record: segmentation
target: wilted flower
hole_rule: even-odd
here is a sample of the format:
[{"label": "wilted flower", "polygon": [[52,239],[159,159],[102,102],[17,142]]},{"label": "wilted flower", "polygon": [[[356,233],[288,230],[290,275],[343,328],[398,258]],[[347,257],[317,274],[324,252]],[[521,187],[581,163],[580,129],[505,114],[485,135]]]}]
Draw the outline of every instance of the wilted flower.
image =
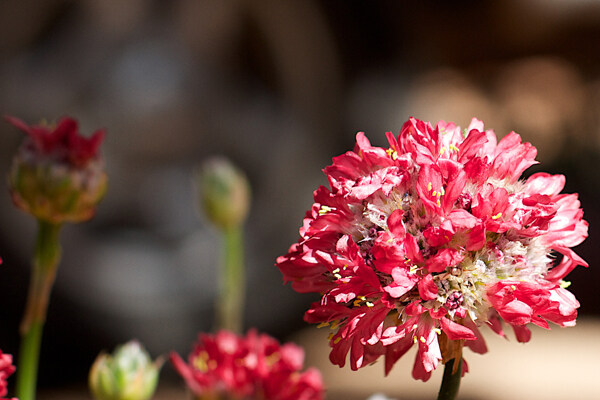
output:
[{"label": "wilted flower", "polygon": [[112,355],[100,354],[92,366],[89,376],[90,389],[97,400],[146,400],[152,397],[157,386],[159,373],[162,366],[163,360],[159,359],[153,362],[149,355],[137,341],[130,341],[116,349]]},{"label": "wilted flower", "polygon": [[323,386],[320,373],[314,368],[299,372],[303,365],[304,353],[300,347],[290,343],[281,345],[273,338],[265,334],[259,334],[252,329],[245,337],[223,330],[214,335],[201,334],[193,352],[189,355],[187,364],[177,353],[171,353],[171,361],[176,369],[184,379],[188,387],[197,399],[224,399],[283,400],[319,400],[323,398]]},{"label": "wilted flower", "polygon": [[74,119],[66,117],[61,119],[55,127],[43,125],[29,126],[19,119],[12,117],[4,117],[7,121],[28,135],[20,147],[13,161],[8,180],[12,198],[16,206],[41,220],[53,223],[85,221],[93,216],[97,204],[105,193],[107,182],[103,162],[99,155],[99,148],[104,136],[104,130],[97,131],[88,139],[78,133],[78,124]]},{"label": "wilted flower", "polygon": [[[13,364],[13,360],[12,355],[8,354],[4,354],[0,349],[0,396],[5,396],[7,393],[7,378],[15,372],[15,368]],[[0,399],[1,400],[10,400],[8,399]],[[15,398],[11,400],[16,400]]]},{"label": "wilted flower", "polygon": [[484,324],[503,337],[502,319],[513,327],[519,342],[530,340],[529,322],[548,329],[548,321],[563,326],[574,326],[579,304],[562,279],[577,265],[588,265],[570,248],[584,241],[588,228],[576,194],[560,194],[565,182],[564,176],[537,173],[525,180],[518,180],[523,171],[535,163],[536,149],[512,131],[498,143],[494,131],[484,130],[483,123],[475,119],[465,131],[451,123],[439,122],[435,128],[428,123],[412,118],[403,125],[399,137],[387,132],[388,148],[373,147],[362,132],[358,134],[355,150],[335,158],[325,170],[331,189],[322,186],[314,192],[315,203],[305,217],[298,243],[291,246],[288,254],[277,259],[277,266],[297,292],[321,292],[322,298],[305,313],[305,321],[331,326],[330,361],[342,367],[349,352],[351,368],[357,369],[385,355],[385,372],[415,343],[418,347],[412,376],[426,381],[440,361],[461,360],[463,343],[478,354],[488,351],[478,328]]},{"label": "wilted flower", "polygon": [[201,198],[201,205],[207,217],[216,225],[222,229],[240,226],[245,220],[247,216],[250,204],[250,186],[244,173],[231,163],[228,159],[220,157],[216,157],[206,161],[198,172],[197,177],[199,194]]}]

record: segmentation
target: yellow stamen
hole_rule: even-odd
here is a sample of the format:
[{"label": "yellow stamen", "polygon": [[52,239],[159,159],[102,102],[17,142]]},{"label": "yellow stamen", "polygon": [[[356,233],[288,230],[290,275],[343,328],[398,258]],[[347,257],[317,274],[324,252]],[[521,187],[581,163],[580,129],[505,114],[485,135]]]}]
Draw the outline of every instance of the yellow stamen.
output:
[{"label": "yellow stamen", "polygon": [[388,148],[386,151],[386,152],[392,159],[393,160],[397,160],[398,156],[398,155],[397,151],[391,148]]},{"label": "yellow stamen", "polygon": [[207,352],[203,351],[198,354],[198,356],[193,360],[193,364],[196,369],[202,372],[204,372],[208,371],[209,366],[207,362],[208,360],[209,362],[209,356]]},{"label": "yellow stamen", "polygon": [[327,214],[327,213],[336,209],[335,207],[330,207],[326,205],[321,205],[321,206],[318,213],[319,213],[320,216]]},{"label": "yellow stamen", "polygon": [[560,287],[564,289],[568,288],[571,284],[571,283],[572,282],[568,281],[561,280],[560,283]]}]

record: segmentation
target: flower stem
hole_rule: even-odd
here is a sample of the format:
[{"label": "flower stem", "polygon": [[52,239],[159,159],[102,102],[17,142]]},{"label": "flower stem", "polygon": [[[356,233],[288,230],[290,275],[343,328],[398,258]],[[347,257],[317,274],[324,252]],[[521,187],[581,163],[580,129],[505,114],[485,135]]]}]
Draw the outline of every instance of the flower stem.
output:
[{"label": "flower stem", "polygon": [[454,366],[456,359],[455,358],[450,360],[445,364],[443,377],[440,389],[437,400],[454,400],[458,394],[462,372],[462,362],[463,364],[462,357],[458,360],[458,365],[455,369]]},{"label": "flower stem", "polygon": [[16,389],[17,395],[20,400],[35,400],[38,366],[43,326],[46,318],[47,308],[59,261],[61,252],[59,240],[59,234],[61,225],[39,220],[38,235],[36,241],[32,270],[32,274],[24,316],[20,326],[21,344],[18,361]]},{"label": "flower stem", "polygon": [[224,248],[224,256],[223,263],[221,267],[220,288],[217,305],[217,329],[226,329],[240,334],[243,326],[244,296],[245,298],[245,277],[243,260],[244,256],[243,249],[244,243],[242,226],[232,226],[223,230]]}]

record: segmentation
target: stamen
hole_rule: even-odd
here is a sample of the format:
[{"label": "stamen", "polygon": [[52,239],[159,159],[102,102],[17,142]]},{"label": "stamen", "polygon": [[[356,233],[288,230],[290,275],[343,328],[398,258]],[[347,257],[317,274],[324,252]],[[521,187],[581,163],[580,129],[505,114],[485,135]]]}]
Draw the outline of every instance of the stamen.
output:
[{"label": "stamen", "polygon": [[561,280],[560,283],[560,287],[564,289],[568,288],[571,284],[571,283],[572,282],[568,281]]},{"label": "stamen", "polygon": [[335,207],[330,207],[326,205],[321,205],[321,206],[318,213],[319,213],[320,216],[322,216],[336,209]]}]

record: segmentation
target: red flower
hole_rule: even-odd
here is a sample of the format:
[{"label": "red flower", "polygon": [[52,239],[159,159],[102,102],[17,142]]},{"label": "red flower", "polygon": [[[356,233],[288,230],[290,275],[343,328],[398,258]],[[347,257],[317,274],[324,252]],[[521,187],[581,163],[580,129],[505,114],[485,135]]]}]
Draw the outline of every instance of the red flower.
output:
[{"label": "red flower", "polygon": [[323,398],[323,386],[320,373],[315,369],[299,372],[303,365],[304,353],[300,347],[290,343],[281,345],[273,338],[265,334],[259,334],[252,329],[244,338],[227,331],[219,331],[216,335],[202,334],[192,353],[188,356],[188,364],[178,354],[172,353],[170,357],[175,368],[180,374],[193,394],[199,398],[217,398],[221,396],[262,400],[319,400]]},{"label": "red flower", "polygon": [[[13,359],[11,354],[4,354],[0,349],[0,396],[5,396],[7,393],[7,381],[8,377],[14,373],[15,369],[12,363]],[[1,400],[10,400],[8,399],[0,399]],[[11,400],[16,400],[15,398]]]},{"label": "red flower", "polygon": [[[321,187],[314,192],[315,203],[304,219],[299,241],[276,262],[286,281],[298,292],[319,292],[323,297],[306,312],[304,320],[313,323],[329,324],[333,330],[330,340],[332,362],[342,367],[349,352],[351,369],[358,369],[384,355],[387,374],[398,359],[414,344],[419,344],[412,376],[426,381],[439,363],[461,356],[462,342],[478,354],[488,351],[477,327],[487,325],[502,336],[501,319],[512,325],[520,342],[530,340],[527,324],[532,323],[548,328],[548,321],[563,326],[574,325],[579,304],[561,280],[577,265],[588,265],[571,249],[586,238],[588,226],[576,194],[560,194],[565,182],[564,176],[538,173],[523,181],[518,179],[523,171],[535,163],[536,149],[513,132],[498,142],[493,131],[485,131],[482,123],[474,118],[467,130],[442,121],[434,128],[428,123],[410,118],[397,137],[387,132],[388,148],[373,147],[362,132],[358,134],[355,149],[333,159],[333,164],[324,169],[331,188]],[[553,256],[556,252],[563,256],[557,263]]]}]

